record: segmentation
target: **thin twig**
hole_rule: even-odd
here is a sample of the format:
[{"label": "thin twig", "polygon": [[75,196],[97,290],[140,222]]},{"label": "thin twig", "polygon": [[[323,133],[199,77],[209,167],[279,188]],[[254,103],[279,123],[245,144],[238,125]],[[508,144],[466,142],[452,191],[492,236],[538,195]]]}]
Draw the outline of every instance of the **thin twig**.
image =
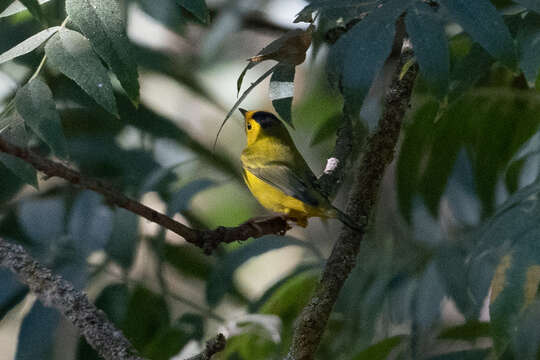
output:
[{"label": "thin twig", "polygon": [[94,191],[103,195],[109,203],[116,205],[141,216],[150,221],[158,224],[182,237],[187,241],[199,247],[209,254],[221,243],[229,243],[246,240],[251,237],[257,238],[269,234],[284,234],[290,227],[285,216],[278,216],[262,219],[253,219],[235,227],[219,227],[213,230],[205,230],[193,229],[181,223],[166,215],[156,211],[141,203],[126,196],[100,180],[84,177],[78,172],[64,165],[40,156],[31,151],[12,144],[0,137],[0,151],[19,158],[33,166],[37,170],[41,171],[49,177],[60,177],[75,185]]},{"label": "thin twig", "polygon": [[[394,152],[399,136],[402,122],[410,100],[414,83],[418,70],[417,64],[413,65],[401,80],[399,76],[401,68],[413,56],[412,50],[403,51],[390,88],[385,97],[385,109],[377,132],[369,139],[367,150],[363,158],[347,209],[348,214],[366,229],[369,217],[374,209],[382,178],[386,168],[393,160]],[[294,360],[312,360],[323,335],[332,309],[347,278],[355,265],[361,242],[366,232],[358,233],[345,227],[340,235],[328,260],[321,279],[313,297],[299,316],[290,350],[287,359]]]},{"label": "thin twig", "polygon": [[93,347],[102,358],[113,360],[141,360],[136,351],[130,343],[124,336],[108,319],[104,312],[100,310],[91,303],[83,292],[75,289],[71,283],[59,276],[54,274],[48,269],[37,262],[19,245],[12,244],[0,238],[0,266],[9,269],[16,274],[22,283],[26,284],[44,305],[56,308],[76,327],[85,338],[89,345]]}]

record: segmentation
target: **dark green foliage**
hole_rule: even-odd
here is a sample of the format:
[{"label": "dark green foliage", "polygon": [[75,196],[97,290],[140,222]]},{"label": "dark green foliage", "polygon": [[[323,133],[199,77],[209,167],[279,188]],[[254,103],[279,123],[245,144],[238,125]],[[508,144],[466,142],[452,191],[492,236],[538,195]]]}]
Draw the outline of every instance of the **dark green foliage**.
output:
[{"label": "dark green foliage", "polygon": [[[394,39],[407,31],[421,75],[418,79],[404,126],[396,166],[387,172],[368,233],[363,240],[357,265],[340,294],[315,359],[536,359],[540,342],[540,304],[537,296],[540,264],[538,247],[540,137],[539,136],[540,8],[536,0],[312,0],[300,11],[295,21],[313,23],[285,26],[273,24],[272,2],[261,13],[240,9],[235,1],[210,2],[210,9],[204,0],[65,0],[40,4],[38,0],[24,0],[9,13],[2,13],[13,1],[0,0],[0,137],[94,177],[135,200],[139,200],[192,227],[236,225],[263,213],[243,188],[238,155],[244,140],[241,127],[231,144],[219,142],[224,151],[213,152],[210,145],[221,115],[230,106],[221,95],[236,91],[234,83],[214,74],[226,72],[233,60],[236,67],[258,51],[279,63],[268,73],[272,106],[282,120],[296,127],[290,132],[307,161],[318,175],[331,155],[344,110],[353,119],[351,162],[346,163],[343,188],[334,205],[346,209],[347,191],[359,178],[355,167],[362,158],[365,139],[369,142],[368,124],[377,124],[387,79],[399,49]],[[202,345],[217,329],[231,331],[226,350],[215,359],[284,359],[292,340],[295,322],[321,278],[325,260],[339,232],[332,219],[326,229],[312,219],[306,233],[294,228],[294,237],[269,236],[219,247],[212,256],[115,204],[102,196],[58,179],[48,180],[23,160],[0,153],[0,237],[22,244],[38,260],[85,291],[147,359],[169,359],[186,349],[187,343]],[[58,328],[60,315],[37,301],[24,317],[18,336],[16,359],[50,359],[64,346],[69,330]],[[0,269],[0,321],[8,321],[29,292],[11,273]],[[157,37],[146,43],[133,35],[140,23],[130,21],[134,5],[151,17],[156,26],[169,28],[166,43]],[[290,43],[289,27],[303,26],[291,33],[308,35],[314,45],[304,66],[289,65],[282,57],[303,60],[305,49]],[[170,89],[182,88],[181,96],[197,98],[197,102],[183,109],[176,104],[155,104],[155,98],[170,99]],[[81,336],[76,354],[62,354],[64,358],[95,360],[98,357]],[[265,286],[240,283],[248,276],[257,285],[263,271],[281,270],[278,278],[264,278]],[[458,324],[448,316],[449,302],[465,320]],[[488,305],[491,322],[477,321]],[[253,108],[267,111],[251,94],[249,100]],[[277,260],[270,255],[275,249],[286,255]],[[153,87],[167,79],[169,87]],[[327,77],[335,91],[328,91]]]}]

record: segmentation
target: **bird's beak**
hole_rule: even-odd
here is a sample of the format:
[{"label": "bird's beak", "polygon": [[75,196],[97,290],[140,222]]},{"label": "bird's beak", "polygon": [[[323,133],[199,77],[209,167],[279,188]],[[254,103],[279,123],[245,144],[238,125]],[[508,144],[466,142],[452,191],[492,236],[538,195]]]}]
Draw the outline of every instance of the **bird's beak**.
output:
[{"label": "bird's beak", "polygon": [[241,112],[244,117],[245,117],[245,115],[248,111],[244,109],[241,108],[237,109]]}]

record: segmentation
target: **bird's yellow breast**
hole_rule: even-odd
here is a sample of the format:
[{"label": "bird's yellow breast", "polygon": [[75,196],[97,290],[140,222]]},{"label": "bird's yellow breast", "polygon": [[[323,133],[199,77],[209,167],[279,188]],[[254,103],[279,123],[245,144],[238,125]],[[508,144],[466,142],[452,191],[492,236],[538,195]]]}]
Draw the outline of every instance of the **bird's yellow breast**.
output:
[{"label": "bird's yellow breast", "polygon": [[326,217],[327,209],[318,208],[306,204],[299,200],[284,193],[280,190],[260,179],[248,171],[244,171],[244,178],[248,187],[256,199],[266,208],[272,211],[296,217],[306,218],[315,216],[318,217]]}]

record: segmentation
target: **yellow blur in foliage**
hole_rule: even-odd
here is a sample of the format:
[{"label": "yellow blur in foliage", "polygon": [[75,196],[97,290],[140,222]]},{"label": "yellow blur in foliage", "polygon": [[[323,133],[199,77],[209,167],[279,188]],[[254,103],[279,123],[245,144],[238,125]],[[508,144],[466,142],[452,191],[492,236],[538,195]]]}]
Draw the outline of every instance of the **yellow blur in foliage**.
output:
[{"label": "yellow blur in foliage", "polygon": [[301,226],[306,227],[308,217],[336,218],[351,228],[359,230],[360,226],[358,225],[344,213],[332,206],[328,199],[320,193],[317,187],[315,176],[295,146],[284,124],[273,114],[263,111],[248,111],[240,109],[245,119],[245,128],[247,139],[247,147],[242,151],[241,159],[245,182],[252,193],[263,206],[271,211],[284,214]]}]

